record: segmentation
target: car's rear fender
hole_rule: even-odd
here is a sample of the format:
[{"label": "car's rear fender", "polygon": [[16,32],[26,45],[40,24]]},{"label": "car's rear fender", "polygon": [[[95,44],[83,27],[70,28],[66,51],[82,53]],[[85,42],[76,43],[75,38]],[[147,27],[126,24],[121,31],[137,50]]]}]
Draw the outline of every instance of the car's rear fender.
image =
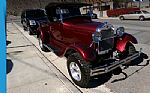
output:
[{"label": "car's rear fender", "polygon": [[128,43],[130,42],[131,43],[137,44],[138,43],[135,37],[130,34],[125,33],[121,38],[117,38],[116,41],[116,47],[117,51],[122,52],[124,51],[127,44]]},{"label": "car's rear fender", "polygon": [[[70,52],[71,55],[71,52],[70,51],[72,51],[73,54],[74,52],[78,52],[81,56],[86,62],[91,62],[91,61],[94,61],[96,59],[96,52],[94,51],[94,49],[92,49],[91,47],[88,47],[88,46],[83,46],[83,45],[75,44],[68,47],[67,50],[65,54],[69,55],[67,53]],[[70,51],[69,50],[70,50]]]},{"label": "car's rear fender", "polygon": [[49,34],[49,26],[41,27],[42,26],[38,27],[37,32],[37,37],[41,36],[42,41],[47,42],[44,40],[48,40]]}]

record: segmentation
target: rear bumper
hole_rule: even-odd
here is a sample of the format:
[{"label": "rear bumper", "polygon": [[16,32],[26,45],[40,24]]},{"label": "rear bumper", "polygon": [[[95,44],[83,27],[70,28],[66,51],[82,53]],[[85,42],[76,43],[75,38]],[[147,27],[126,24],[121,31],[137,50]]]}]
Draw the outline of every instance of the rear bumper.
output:
[{"label": "rear bumper", "polygon": [[117,60],[109,64],[103,65],[105,66],[101,66],[91,69],[91,71],[90,76],[94,76],[102,74],[107,73],[119,67],[123,66],[123,65],[128,63],[133,60],[139,57],[141,53],[141,48],[140,51],[134,54],[133,55],[121,60],[117,61]]}]

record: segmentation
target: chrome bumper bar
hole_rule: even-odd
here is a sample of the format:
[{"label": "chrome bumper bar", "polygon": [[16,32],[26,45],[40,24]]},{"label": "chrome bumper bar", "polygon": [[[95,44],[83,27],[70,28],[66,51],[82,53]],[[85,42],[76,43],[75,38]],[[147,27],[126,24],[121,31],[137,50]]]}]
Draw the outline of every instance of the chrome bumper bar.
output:
[{"label": "chrome bumper bar", "polygon": [[97,67],[93,69],[91,69],[91,71],[90,76],[94,76],[102,74],[107,73],[117,68],[122,66],[122,65],[126,64],[135,59],[139,57],[141,53],[142,48],[141,50],[140,48],[140,51],[136,53],[131,56],[128,57],[122,60],[116,61],[115,61],[112,63],[108,65],[106,64],[105,66]]}]

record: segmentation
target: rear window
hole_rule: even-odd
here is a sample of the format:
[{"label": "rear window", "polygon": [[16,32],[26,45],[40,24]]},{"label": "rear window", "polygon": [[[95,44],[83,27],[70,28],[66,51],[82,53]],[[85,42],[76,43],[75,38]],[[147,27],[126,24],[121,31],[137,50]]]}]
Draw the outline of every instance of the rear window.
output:
[{"label": "rear window", "polygon": [[143,10],[142,12],[145,14],[149,14],[149,12]]},{"label": "rear window", "polygon": [[141,14],[141,11],[135,11],[135,14]]}]

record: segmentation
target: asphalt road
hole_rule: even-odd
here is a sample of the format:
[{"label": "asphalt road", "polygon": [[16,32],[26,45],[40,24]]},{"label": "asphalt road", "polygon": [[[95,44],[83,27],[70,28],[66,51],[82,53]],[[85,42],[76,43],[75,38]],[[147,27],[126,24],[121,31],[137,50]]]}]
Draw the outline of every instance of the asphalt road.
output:
[{"label": "asphalt road", "polygon": [[[96,19],[93,20],[96,21],[108,22],[114,25],[115,28],[116,26],[116,28],[121,26],[125,27],[125,31],[135,36],[137,39],[139,43],[144,44],[150,45],[150,20],[143,21],[133,20],[125,20],[121,21],[118,19],[113,19],[109,18],[111,19],[98,19],[94,20]],[[22,26],[20,22],[20,17],[18,17],[14,20],[12,21],[16,22],[19,26]],[[9,18],[8,20],[10,21]]]},{"label": "asphalt road", "polygon": [[[150,70],[149,59],[142,61],[138,64],[135,65],[123,70],[123,73],[119,75],[107,76],[107,78],[104,78],[103,81],[102,85],[104,85],[111,90],[108,91],[112,91],[114,93],[149,93],[150,89]],[[109,22],[115,26],[116,27],[120,26],[124,26],[127,32],[135,36],[139,42],[139,43],[137,46],[137,48],[142,47],[143,49],[143,53],[144,53],[149,56],[150,56],[150,46],[149,48],[150,42],[150,21],[143,21],[129,20],[121,21],[117,19],[100,19],[100,22],[101,21],[105,21]],[[101,85],[100,84],[94,87],[89,89],[89,90],[95,92],[93,93],[98,93],[98,90],[102,90],[100,88]],[[15,20],[11,20],[21,27],[20,20],[16,19]],[[102,92],[106,93],[110,93],[108,92],[104,92],[108,90],[107,88],[106,90]],[[83,90],[84,92],[84,89],[81,89],[81,91]],[[99,21],[99,20],[97,20],[95,21]],[[98,82],[97,80],[96,82]]]},{"label": "asphalt road", "polygon": [[133,20],[125,20],[121,21],[117,19],[102,19],[99,21],[105,21],[109,22],[115,26],[117,26],[115,27],[121,26],[125,27],[125,31],[135,36],[137,39],[139,43],[146,44],[150,45],[150,20],[143,21]]},{"label": "asphalt road", "polygon": [[[123,75],[125,74],[116,75],[118,76],[113,76],[109,81],[105,83],[107,87],[108,87],[114,91],[118,93],[149,93],[150,89],[150,79],[149,81],[150,75],[149,65],[145,64],[149,61],[144,60],[146,61],[141,62],[141,64],[137,66],[132,66],[127,69],[126,69],[122,71],[128,76]],[[146,21],[130,20],[125,20],[121,21],[117,19],[102,19],[99,21],[105,21],[109,22],[115,26],[117,27],[121,26],[125,27],[125,31],[131,34],[137,38],[139,45],[144,48],[144,53],[146,53],[149,57],[150,47],[150,21]]]}]

